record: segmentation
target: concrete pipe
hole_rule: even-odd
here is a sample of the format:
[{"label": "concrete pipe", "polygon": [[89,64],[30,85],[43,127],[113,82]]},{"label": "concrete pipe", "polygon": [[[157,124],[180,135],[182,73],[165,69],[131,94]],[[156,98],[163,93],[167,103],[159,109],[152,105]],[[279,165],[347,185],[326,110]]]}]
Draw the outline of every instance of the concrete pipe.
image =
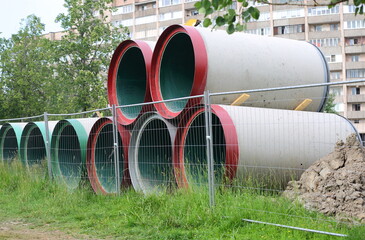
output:
[{"label": "concrete pipe", "polygon": [[3,125],[2,126],[0,130],[0,160],[4,161],[5,162],[10,162],[16,159],[20,160],[19,150],[22,132],[26,124],[27,123],[7,123]]},{"label": "concrete pipe", "polygon": [[141,191],[146,194],[152,192],[166,190],[176,185],[174,178],[172,165],[173,147],[173,143],[176,133],[176,127],[156,113],[144,113],[137,121],[132,132],[131,140],[129,150],[129,168],[133,187],[137,191]]},{"label": "concrete pipe", "polygon": [[[172,25],[162,33],[157,43],[153,54],[151,71],[152,75],[150,85],[152,100],[157,101],[201,94],[206,90],[213,92],[222,92],[310,84],[329,82],[328,67],[324,57],[318,48],[308,42],[287,39],[261,36],[241,33],[229,35],[224,31],[212,31],[208,29],[177,25]],[[308,89],[296,89],[274,92],[252,93],[244,105],[258,107],[285,109],[294,109],[306,98],[312,99],[312,103],[307,107],[307,111],[321,111],[328,91],[327,86]],[[158,103],[154,106],[162,116],[170,119],[178,116],[185,107],[193,105],[197,101],[186,100],[177,102]],[[231,105],[240,95],[226,95],[214,98],[212,103],[226,104]]]},{"label": "concrete pipe", "polygon": [[[21,139],[20,146],[20,157],[23,163],[27,166],[31,166],[35,164],[41,164],[42,161],[46,159],[47,155],[46,146],[46,130],[44,122],[29,122],[24,128]],[[51,139],[53,129],[57,123],[57,121],[48,121],[49,135],[49,139]]]},{"label": "concrete pipe", "polygon": [[74,119],[62,120],[57,123],[53,131],[51,141],[52,174],[57,181],[66,185],[71,190],[76,189],[79,185],[81,180],[86,179],[86,154],[88,137],[91,129],[97,120],[97,118],[87,118],[83,119]]},{"label": "concrete pipe", "polygon": [[[87,166],[88,178],[95,193],[100,194],[107,194],[116,193],[117,186],[115,173],[114,152],[113,123],[111,119],[107,118],[100,118],[94,125],[91,130],[88,141],[87,154]],[[118,124],[119,167],[119,175],[122,186],[129,186],[131,182],[128,169],[128,149],[130,138],[130,132],[121,125]]]},{"label": "concrete pipe", "polygon": [[[333,151],[338,140],[344,140],[351,134],[358,134],[351,122],[344,118],[335,114],[271,109],[217,105],[212,105],[212,129],[214,166],[217,181],[222,183],[222,179],[229,180],[237,179],[246,180],[250,179],[262,186],[268,187],[273,185],[283,187],[291,178],[296,178],[313,163]],[[205,134],[204,107],[194,111],[187,112],[184,116],[185,122],[179,126],[175,143],[174,166],[176,180],[179,187],[186,187],[191,183],[200,183],[205,181],[201,174],[207,171],[207,165]]]},{"label": "concrete pipe", "polygon": [[[149,88],[150,72],[152,53],[155,43],[150,42],[126,40],[121,43],[114,52],[109,68],[108,77],[108,96],[109,104],[118,106],[134,104],[146,102],[150,102],[151,98]],[[141,112],[149,110],[151,107],[133,106],[135,107],[119,108],[117,110],[118,118],[118,122],[124,125],[129,125],[134,122]]]}]

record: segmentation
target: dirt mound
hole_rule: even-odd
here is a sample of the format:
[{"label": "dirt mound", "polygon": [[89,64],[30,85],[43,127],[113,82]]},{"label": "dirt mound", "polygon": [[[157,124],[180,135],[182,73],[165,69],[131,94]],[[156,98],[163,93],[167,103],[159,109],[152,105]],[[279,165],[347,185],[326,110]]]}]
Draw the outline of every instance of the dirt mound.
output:
[{"label": "dirt mound", "polygon": [[315,209],[325,214],[333,215],[340,219],[347,218],[355,218],[365,223],[365,169],[364,150],[360,145],[354,133],[348,137],[345,144],[341,141],[337,143],[334,151],[327,156],[316,162],[303,173],[299,181],[290,181],[284,195],[292,199],[297,199],[302,202],[307,209]]}]

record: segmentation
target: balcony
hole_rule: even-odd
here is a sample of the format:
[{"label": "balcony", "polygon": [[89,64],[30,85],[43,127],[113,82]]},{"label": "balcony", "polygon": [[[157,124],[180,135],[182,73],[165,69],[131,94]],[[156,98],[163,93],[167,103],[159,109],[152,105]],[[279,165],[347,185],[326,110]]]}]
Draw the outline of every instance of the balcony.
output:
[{"label": "balcony", "polygon": [[288,38],[296,40],[305,40],[305,34],[304,32],[302,33],[295,33],[285,34],[279,35],[275,35],[275,37]]},{"label": "balcony", "polygon": [[345,47],[345,51],[347,54],[358,53],[365,53],[365,45],[355,45],[351,46],[347,46]]},{"label": "balcony", "polygon": [[357,62],[346,62],[346,69],[361,69],[365,68],[365,62],[361,61]]},{"label": "balcony", "polygon": [[344,32],[344,36],[347,37],[356,37],[363,36],[364,34],[364,29],[345,29]]},{"label": "balcony", "polygon": [[342,70],[342,62],[337,62],[333,63],[329,63],[329,65],[328,63],[330,71],[337,71]]},{"label": "balcony", "polygon": [[155,0],[135,0],[135,5],[139,5],[149,3],[153,3],[157,1]]},{"label": "balcony", "polygon": [[149,16],[152,15],[156,15],[156,9],[152,8],[149,8],[151,9],[147,9],[142,11],[137,11],[135,12],[135,16],[136,18],[141,17]]},{"label": "balcony", "polygon": [[330,14],[330,15],[312,16],[308,16],[308,23],[311,24],[328,23],[336,22],[338,23],[340,22],[340,18],[339,14]]},{"label": "balcony", "polygon": [[305,22],[305,18],[303,17],[298,17],[294,18],[290,18],[280,19],[275,19],[274,22],[274,26],[278,26],[295,25],[304,24]]},{"label": "balcony", "polygon": [[365,94],[359,94],[355,95],[348,95],[347,98],[347,102],[350,103],[360,103],[365,102]]},{"label": "balcony", "polygon": [[365,119],[365,111],[348,111],[347,114],[347,118],[352,119]]},{"label": "balcony", "polygon": [[331,38],[340,38],[341,36],[340,31],[320,31],[316,32],[309,32],[309,39],[314,39]]}]

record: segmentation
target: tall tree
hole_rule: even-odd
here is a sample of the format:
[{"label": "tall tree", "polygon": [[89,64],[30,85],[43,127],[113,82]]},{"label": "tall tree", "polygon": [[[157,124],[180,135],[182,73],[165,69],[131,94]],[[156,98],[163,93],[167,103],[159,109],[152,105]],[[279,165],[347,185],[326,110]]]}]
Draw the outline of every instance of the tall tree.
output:
[{"label": "tall tree", "polygon": [[[204,14],[203,26],[208,27],[213,25],[213,27],[226,27],[226,30],[230,35],[236,31],[243,31],[245,27],[244,23],[254,19],[258,20],[260,16],[260,12],[254,3],[273,5],[281,5],[304,6],[324,6],[331,8],[343,2],[348,3],[350,0],[308,0],[307,2],[295,0],[278,1],[274,0],[236,0],[240,5],[238,10],[232,8],[233,0],[201,0],[194,4],[200,14]],[[355,15],[359,14],[363,16],[364,10],[365,0],[353,0],[355,8]]]},{"label": "tall tree", "polygon": [[17,34],[13,34],[10,39],[1,38],[0,43],[0,89],[1,93],[0,102],[0,118],[6,118],[39,115],[46,109],[52,95],[48,94],[48,89],[52,87],[53,71],[53,65],[51,64],[52,54],[50,41],[42,36],[44,29],[44,24],[42,24],[39,18],[34,15],[30,15],[26,19],[22,20],[22,25]]},{"label": "tall tree", "polygon": [[122,41],[127,38],[126,29],[115,27],[107,20],[113,10],[111,4],[113,0],[65,0],[65,7],[68,13],[63,13],[57,16],[56,21],[61,23],[61,25],[65,30],[65,34],[59,42],[56,51],[58,56],[57,69],[58,77],[62,83],[62,88],[58,90],[64,92],[64,106],[69,111],[83,111],[95,108],[105,107],[107,105],[105,84],[106,80],[106,74],[111,56],[116,46]]}]

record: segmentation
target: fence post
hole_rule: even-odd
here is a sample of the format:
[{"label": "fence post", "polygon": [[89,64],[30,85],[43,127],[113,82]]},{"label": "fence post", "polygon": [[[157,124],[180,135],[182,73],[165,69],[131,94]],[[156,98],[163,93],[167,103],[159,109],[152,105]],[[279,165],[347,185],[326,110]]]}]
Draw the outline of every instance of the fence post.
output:
[{"label": "fence post", "polygon": [[48,113],[46,112],[44,112],[44,117],[46,140],[46,152],[47,158],[48,174],[50,179],[52,179],[52,170],[51,151],[50,138],[50,134],[48,120]]},{"label": "fence post", "polygon": [[215,205],[215,201],[214,172],[214,165],[213,152],[212,131],[212,119],[211,112],[210,97],[210,93],[207,89],[204,93],[204,99],[205,115],[205,119],[206,141],[206,151],[207,157],[208,171],[208,175],[209,193],[210,207],[212,207]]},{"label": "fence post", "polygon": [[116,185],[116,191],[117,195],[120,195],[121,182],[120,181],[120,174],[119,155],[118,136],[119,132],[118,130],[118,126],[116,110],[116,107],[113,103],[112,107],[112,111],[113,131],[113,146],[115,171]]}]

